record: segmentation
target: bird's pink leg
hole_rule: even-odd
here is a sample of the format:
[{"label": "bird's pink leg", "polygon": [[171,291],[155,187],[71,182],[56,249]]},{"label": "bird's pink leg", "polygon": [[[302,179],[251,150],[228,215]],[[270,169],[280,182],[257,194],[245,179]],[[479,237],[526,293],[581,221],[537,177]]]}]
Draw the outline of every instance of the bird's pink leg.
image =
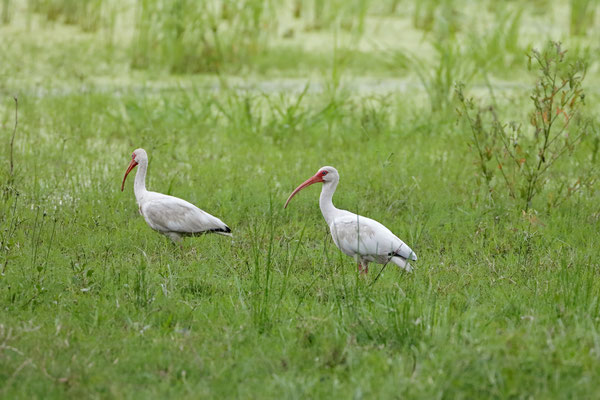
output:
[{"label": "bird's pink leg", "polygon": [[358,268],[361,275],[367,275],[368,273],[368,262],[358,261]]}]

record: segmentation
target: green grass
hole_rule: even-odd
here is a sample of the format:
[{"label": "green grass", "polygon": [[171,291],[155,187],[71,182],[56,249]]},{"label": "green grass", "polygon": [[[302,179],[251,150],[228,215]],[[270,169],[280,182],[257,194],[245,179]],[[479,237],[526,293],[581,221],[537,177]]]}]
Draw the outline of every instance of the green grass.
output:
[{"label": "green grass", "polygon": [[[448,91],[462,65],[484,60],[457,49],[447,64],[432,51],[434,36],[422,39],[422,54],[405,42],[396,48],[352,44],[343,31],[303,32],[286,44],[277,40],[243,76],[175,76],[153,70],[132,70],[128,40],[106,44],[106,32],[80,32],[78,27],[39,23],[39,17],[11,4],[12,21],[1,29],[15,40],[1,43],[0,86],[0,333],[0,398],[332,398],[598,398],[600,371],[600,214],[597,185],[586,185],[562,202],[552,202],[556,186],[548,183],[525,214],[506,193],[489,194],[478,182],[477,154],[469,147],[471,133],[454,111],[457,106]],[[409,275],[389,265],[375,283],[380,267],[372,264],[368,278],[359,277],[354,261],[337,251],[318,208],[318,187],[304,190],[285,211],[283,205],[291,190],[323,165],[334,165],[342,176],[334,204],[381,221],[411,246],[420,257],[415,272]],[[150,154],[148,188],[181,197],[221,218],[233,229],[234,239],[214,235],[185,239],[181,248],[150,229],[139,215],[130,180],[122,193],[119,188],[133,149],[143,146]],[[496,78],[499,67],[473,77],[465,91],[490,100],[486,86],[492,86],[501,120],[527,120],[533,79],[526,71],[526,56],[519,58],[507,37],[497,34],[481,45],[492,55],[495,42],[504,51],[495,60],[513,67]],[[584,114],[594,121],[580,145],[557,163],[556,170],[566,177],[598,170],[598,80],[590,72],[583,84],[587,94]],[[393,6],[398,17],[364,14],[365,2],[359,2],[366,39],[377,36],[372,26],[390,17],[410,27],[413,4],[389,2],[368,5],[378,12]],[[589,56],[591,72],[599,65],[592,38],[562,36],[569,28],[568,15],[554,32]],[[415,71],[413,65],[390,65],[389,51],[409,50],[428,71]],[[19,120],[14,147],[15,171],[9,173],[9,143],[14,124],[14,94],[19,96]],[[524,10],[518,19],[504,9],[505,19],[525,26],[544,17]],[[307,51],[302,41],[314,34],[323,41],[322,52]],[[400,86],[397,91],[368,84],[381,76]],[[439,109],[430,107],[436,89],[444,96]],[[267,63],[281,53],[296,59]],[[466,25],[454,34],[471,35]],[[119,38],[119,21],[111,35]],[[473,17],[467,8],[461,18]]]}]

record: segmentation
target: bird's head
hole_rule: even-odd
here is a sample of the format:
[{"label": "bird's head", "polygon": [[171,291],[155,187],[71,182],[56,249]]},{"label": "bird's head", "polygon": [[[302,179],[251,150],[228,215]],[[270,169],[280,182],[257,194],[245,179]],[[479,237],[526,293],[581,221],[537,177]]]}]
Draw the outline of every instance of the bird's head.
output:
[{"label": "bird's head", "polygon": [[285,204],[284,208],[286,208],[291,199],[295,196],[298,192],[306,187],[319,182],[326,184],[331,182],[335,182],[339,181],[339,175],[337,170],[333,167],[329,166],[326,166],[319,169],[315,175],[308,179],[296,188],[291,194],[288,198]]},{"label": "bird's head", "polygon": [[124,185],[127,177],[131,170],[135,167],[140,163],[147,162],[147,154],[145,150],[141,148],[135,149],[131,156],[131,161],[127,170],[123,178],[121,190],[123,191],[124,189]]}]

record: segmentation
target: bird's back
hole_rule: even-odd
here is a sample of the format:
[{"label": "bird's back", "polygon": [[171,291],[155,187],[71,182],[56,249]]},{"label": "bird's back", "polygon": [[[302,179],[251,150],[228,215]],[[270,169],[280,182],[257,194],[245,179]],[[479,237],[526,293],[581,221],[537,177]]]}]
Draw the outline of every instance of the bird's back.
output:
[{"label": "bird's back", "polygon": [[412,249],[383,225],[375,220],[342,210],[341,209],[339,215],[332,219],[330,226],[332,237],[336,245],[346,254],[352,256],[357,255],[370,255],[376,257],[385,257],[393,255],[397,255],[407,259],[416,260],[416,256]]},{"label": "bird's back", "polygon": [[151,228],[161,232],[174,232],[182,234],[194,234],[208,232],[212,232],[228,234],[230,231],[229,227],[219,219],[211,215],[192,204],[182,199],[176,197],[154,192],[148,192],[140,202],[140,211]]}]

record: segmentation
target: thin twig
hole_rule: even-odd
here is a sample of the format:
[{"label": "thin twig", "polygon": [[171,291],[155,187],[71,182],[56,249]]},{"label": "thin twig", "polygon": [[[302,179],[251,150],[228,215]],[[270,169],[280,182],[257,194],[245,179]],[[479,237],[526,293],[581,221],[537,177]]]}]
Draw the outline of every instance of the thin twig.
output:
[{"label": "thin twig", "polygon": [[488,189],[491,193],[491,188],[490,183],[488,177],[488,172],[485,163],[485,158],[483,152],[482,147],[479,142],[479,140],[477,136],[477,132],[475,128],[475,123],[469,114],[469,110],[465,101],[467,100],[461,100],[461,104],[464,110],[464,114],[468,121],[472,132],[475,145],[477,149],[480,161],[480,166]]},{"label": "thin twig", "polygon": [[506,152],[511,158],[514,161],[517,168],[520,168],[521,165],[517,156],[513,152],[513,151],[510,147],[510,142],[507,138],[508,136],[505,131],[504,127],[500,121],[498,116],[494,107],[490,109],[496,128],[500,131],[501,135],[498,135],[504,147]]},{"label": "thin twig", "polygon": [[496,162],[498,163],[499,167],[499,168],[504,179],[506,185],[509,190],[510,194],[510,195],[512,198],[516,198],[514,191],[510,182],[509,182],[508,178],[505,173],[497,154],[495,154]]}]

